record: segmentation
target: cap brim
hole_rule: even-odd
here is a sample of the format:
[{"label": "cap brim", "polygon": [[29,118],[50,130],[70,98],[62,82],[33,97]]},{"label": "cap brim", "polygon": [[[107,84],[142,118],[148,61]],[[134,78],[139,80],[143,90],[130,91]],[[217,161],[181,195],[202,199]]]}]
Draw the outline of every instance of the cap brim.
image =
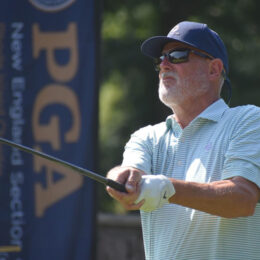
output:
[{"label": "cap brim", "polygon": [[194,46],[184,41],[182,41],[165,36],[155,36],[150,38],[149,37],[146,41],[145,40],[141,46],[141,49],[142,53],[148,56],[154,58],[158,58],[160,55],[161,57],[162,48],[163,50],[164,45],[170,42],[177,42],[185,44],[192,47],[196,48],[196,46]]}]

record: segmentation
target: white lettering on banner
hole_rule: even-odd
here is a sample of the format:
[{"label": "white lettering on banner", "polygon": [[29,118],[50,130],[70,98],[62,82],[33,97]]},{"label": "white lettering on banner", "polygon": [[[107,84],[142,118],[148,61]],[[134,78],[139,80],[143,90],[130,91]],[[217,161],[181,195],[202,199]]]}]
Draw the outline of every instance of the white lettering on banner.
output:
[{"label": "white lettering on banner", "polygon": [[24,182],[24,174],[21,172],[12,172],[10,175],[10,208],[11,212],[10,217],[11,217],[10,238],[10,244],[13,245],[17,245],[21,247],[22,247],[23,228],[24,222],[24,218],[23,205],[21,195],[22,197],[22,191],[21,186]]},{"label": "white lettering on banner", "polygon": [[[19,246],[22,248],[23,229],[24,221],[24,215],[22,197],[22,186],[24,182],[24,175],[22,171],[12,172],[10,175],[10,226],[9,234],[10,236],[10,244]],[[23,92],[25,89],[25,79],[22,77],[15,77],[11,79],[12,101],[9,110],[9,114],[11,121],[11,132],[12,140],[17,143],[21,143],[23,130],[24,121],[23,100]],[[11,148],[11,154],[10,159],[12,170],[16,167],[21,167],[24,165],[24,161],[22,157],[22,152],[15,148]]]},{"label": "white lettering on banner", "polygon": [[[13,99],[10,106],[9,111],[9,115],[11,119],[12,124],[11,131],[12,136],[12,140],[17,143],[22,143],[22,137],[24,121],[23,114],[23,92],[25,88],[25,79],[22,77],[16,77],[12,79],[11,83],[12,95]],[[11,164],[16,166],[24,164],[22,158],[22,152],[16,149],[17,148],[12,148],[11,159]]]},{"label": "white lettering on banner", "polygon": [[[25,76],[20,76],[23,69],[23,48],[24,32],[23,34],[24,24],[21,22],[15,22],[10,24],[12,31],[10,37],[11,37],[10,41],[11,59],[12,77],[10,81],[11,97],[11,101],[9,107],[9,113],[11,130],[10,133],[12,141],[16,143],[22,143],[23,128],[25,123],[24,114],[24,92],[26,88]],[[19,150],[12,147],[10,157],[10,163],[12,171],[10,174],[10,188],[9,193],[10,199],[9,203],[10,213],[9,244],[23,248],[23,241],[25,218],[24,207],[22,198],[23,194],[24,176],[23,168],[25,164],[23,157],[23,153]],[[23,260],[19,256],[16,260]]]},{"label": "white lettering on banner", "polygon": [[11,35],[11,45],[10,47],[13,54],[12,55],[12,68],[18,71],[22,71],[22,49],[23,45],[22,44],[22,40],[24,36],[21,32],[24,26],[24,24],[20,22],[15,22],[17,23],[12,23],[11,26],[14,29]]}]

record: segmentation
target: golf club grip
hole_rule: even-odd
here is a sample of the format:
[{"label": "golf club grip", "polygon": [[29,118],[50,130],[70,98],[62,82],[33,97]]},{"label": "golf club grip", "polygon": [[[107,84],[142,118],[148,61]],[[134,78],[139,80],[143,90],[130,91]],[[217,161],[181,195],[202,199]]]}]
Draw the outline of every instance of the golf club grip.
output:
[{"label": "golf club grip", "polygon": [[107,181],[106,185],[118,191],[127,193],[127,190],[126,190],[124,185],[110,179],[107,179]]}]

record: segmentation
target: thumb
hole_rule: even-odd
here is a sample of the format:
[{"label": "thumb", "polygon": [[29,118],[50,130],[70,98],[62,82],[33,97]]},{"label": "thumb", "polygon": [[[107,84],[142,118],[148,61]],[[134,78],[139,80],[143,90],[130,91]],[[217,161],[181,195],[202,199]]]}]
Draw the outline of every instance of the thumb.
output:
[{"label": "thumb", "polygon": [[131,171],[128,178],[126,183],[125,186],[127,190],[129,193],[133,193],[137,191],[138,189],[139,184],[141,180],[141,175],[140,173],[135,171]]}]

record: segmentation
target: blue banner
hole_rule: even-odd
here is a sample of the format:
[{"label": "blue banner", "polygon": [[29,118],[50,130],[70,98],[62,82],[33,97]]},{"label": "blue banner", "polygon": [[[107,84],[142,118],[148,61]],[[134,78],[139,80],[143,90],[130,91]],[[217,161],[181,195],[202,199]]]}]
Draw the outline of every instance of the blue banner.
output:
[{"label": "blue banner", "polygon": [[[97,22],[96,0],[1,0],[0,17],[0,136],[20,144],[26,145],[82,167],[94,170],[96,139],[97,103],[96,61],[98,32]],[[93,238],[95,223],[95,186],[92,181],[67,168],[41,158],[24,153],[14,148],[0,145],[0,259],[31,260],[93,260]]]}]

